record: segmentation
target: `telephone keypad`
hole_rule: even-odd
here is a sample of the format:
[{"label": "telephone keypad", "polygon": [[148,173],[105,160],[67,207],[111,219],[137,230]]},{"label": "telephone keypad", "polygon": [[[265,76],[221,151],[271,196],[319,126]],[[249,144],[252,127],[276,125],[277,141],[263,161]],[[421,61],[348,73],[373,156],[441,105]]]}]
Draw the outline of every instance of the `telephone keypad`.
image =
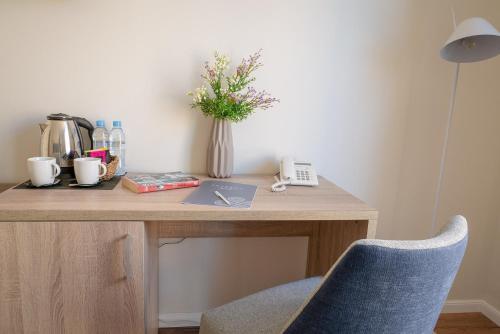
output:
[{"label": "telephone keypad", "polygon": [[297,169],[296,174],[297,180],[302,181],[310,181],[310,176],[308,171],[298,170]]}]

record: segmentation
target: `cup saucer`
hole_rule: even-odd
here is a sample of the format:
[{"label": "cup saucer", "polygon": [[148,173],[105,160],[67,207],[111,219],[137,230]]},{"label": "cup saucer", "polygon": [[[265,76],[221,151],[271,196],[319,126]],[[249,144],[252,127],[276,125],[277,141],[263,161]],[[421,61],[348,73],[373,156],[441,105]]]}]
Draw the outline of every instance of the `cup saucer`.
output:
[{"label": "cup saucer", "polygon": [[46,188],[54,186],[60,183],[61,181],[61,179],[54,179],[54,182],[51,184],[46,184],[38,186],[33,185],[31,181],[32,180],[30,180],[25,183],[28,188]]},{"label": "cup saucer", "polygon": [[94,184],[86,184],[72,183],[68,184],[69,187],[73,187],[88,188],[95,187],[101,184],[101,181],[98,182]]}]

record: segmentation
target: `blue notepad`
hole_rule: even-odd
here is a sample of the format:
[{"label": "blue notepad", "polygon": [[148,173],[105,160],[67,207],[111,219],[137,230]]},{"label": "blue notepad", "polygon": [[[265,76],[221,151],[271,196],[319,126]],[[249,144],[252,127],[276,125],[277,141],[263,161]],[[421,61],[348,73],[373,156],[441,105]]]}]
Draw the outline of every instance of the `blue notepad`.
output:
[{"label": "blue notepad", "polygon": [[[184,204],[206,205],[237,208],[250,208],[254,198],[258,186],[245,184],[221,181],[209,180],[204,182],[183,201]],[[217,191],[225,197],[232,205],[227,204],[213,192]]]}]

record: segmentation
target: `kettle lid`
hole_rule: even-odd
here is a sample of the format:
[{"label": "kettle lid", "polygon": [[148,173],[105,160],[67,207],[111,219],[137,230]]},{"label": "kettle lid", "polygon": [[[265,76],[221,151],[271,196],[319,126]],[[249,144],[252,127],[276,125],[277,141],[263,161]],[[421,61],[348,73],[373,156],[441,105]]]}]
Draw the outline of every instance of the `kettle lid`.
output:
[{"label": "kettle lid", "polygon": [[47,116],[47,120],[73,120],[73,117],[63,113],[58,113],[56,114],[51,114]]}]

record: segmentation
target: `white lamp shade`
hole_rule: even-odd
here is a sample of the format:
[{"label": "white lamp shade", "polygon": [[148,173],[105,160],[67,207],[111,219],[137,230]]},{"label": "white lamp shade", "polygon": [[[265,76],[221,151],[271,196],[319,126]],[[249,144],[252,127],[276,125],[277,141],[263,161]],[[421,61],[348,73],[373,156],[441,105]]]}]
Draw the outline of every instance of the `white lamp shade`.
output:
[{"label": "white lamp shade", "polygon": [[474,62],[480,61],[497,56],[500,52],[500,34],[493,25],[483,18],[475,17],[464,20],[457,26],[441,50],[440,54],[443,59],[453,62],[461,63]]}]

